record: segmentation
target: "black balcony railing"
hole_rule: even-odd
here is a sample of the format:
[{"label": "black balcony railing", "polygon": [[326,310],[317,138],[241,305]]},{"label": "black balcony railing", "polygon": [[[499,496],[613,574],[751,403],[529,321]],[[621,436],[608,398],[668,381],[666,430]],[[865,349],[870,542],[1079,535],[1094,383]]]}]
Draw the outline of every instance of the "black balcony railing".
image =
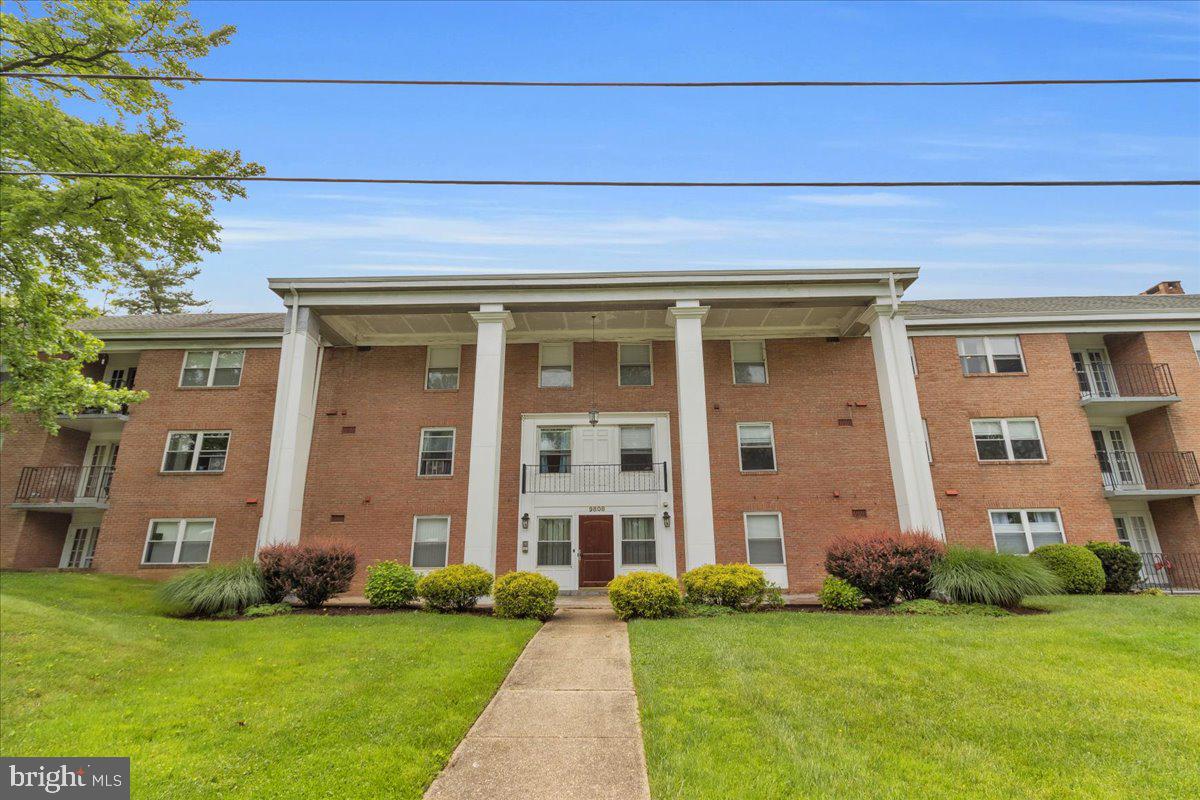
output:
[{"label": "black balcony railing", "polygon": [[21,503],[54,503],[63,504],[84,501],[107,501],[113,470],[112,466],[56,466],[52,467],[26,467],[22,469],[14,502]]},{"label": "black balcony railing", "polygon": [[636,469],[624,468],[619,464],[585,464],[522,465],[522,493],[572,493],[653,492],[664,491],[668,484],[667,466],[665,462],[643,464]]},{"label": "black balcony railing", "polygon": [[1097,454],[1100,464],[1104,489],[1112,491],[1165,490],[1194,489],[1200,486],[1200,467],[1193,452],[1161,451],[1141,451],[1134,453],[1126,451],[1107,451]]},{"label": "black balcony railing", "polygon": [[1082,399],[1112,399],[1126,397],[1171,397],[1177,394],[1169,365],[1162,363],[1129,363],[1121,364],[1095,363],[1076,370]]},{"label": "black balcony railing", "polygon": [[1173,591],[1200,591],[1200,553],[1188,553],[1172,555],[1166,555],[1159,553],[1141,553],[1142,567],[1139,585]]}]

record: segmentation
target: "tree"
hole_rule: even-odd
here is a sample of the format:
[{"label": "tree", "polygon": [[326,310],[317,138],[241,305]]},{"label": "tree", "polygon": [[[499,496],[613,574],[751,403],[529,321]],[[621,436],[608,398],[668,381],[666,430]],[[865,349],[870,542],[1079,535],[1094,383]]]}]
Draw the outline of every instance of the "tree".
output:
[{"label": "tree", "polygon": [[[0,353],[8,379],[0,385],[0,427],[15,413],[33,413],[44,428],[56,433],[58,414],[73,414],[90,405],[113,409],[145,398],[145,393],[109,387],[82,374],[82,365],[97,358],[103,343],[71,326],[73,321],[95,314],[84,295],[107,283],[138,285],[151,263],[181,276],[206,253],[219,250],[218,225],[212,215],[214,201],[246,196],[241,183],[166,179],[62,178],[2,175],[0,183]],[[187,145],[180,122],[172,116],[167,90],[182,88],[181,81],[123,81],[99,78],[56,77],[37,79],[0,79],[0,166],[3,170],[248,176],[262,173],[262,166],[244,161],[236,150],[204,150]],[[188,64],[229,41],[235,29],[228,25],[208,32],[186,12],[184,0],[73,0],[16,5],[17,14],[0,12],[0,71],[176,76],[194,76]],[[87,120],[62,110],[62,101],[90,101],[113,117]]]},{"label": "tree", "polygon": [[113,306],[122,309],[131,314],[171,314],[184,312],[207,305],[207,301],[197,299],[191,291],[181,288],[201,271],[198,267],[186,267],[176,264],[165,264],[158,267],[138,265],[126,275],[124,290],[129,293],[113,301]]}]

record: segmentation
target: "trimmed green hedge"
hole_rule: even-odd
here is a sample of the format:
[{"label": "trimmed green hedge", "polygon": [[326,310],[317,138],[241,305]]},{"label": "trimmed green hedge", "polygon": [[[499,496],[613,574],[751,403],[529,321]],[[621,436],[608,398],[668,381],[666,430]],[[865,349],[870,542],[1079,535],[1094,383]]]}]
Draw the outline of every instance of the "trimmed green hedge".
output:
[{"label": "trimmed green hedge", "polygon": [[1105,575],[1105,591],[1115,593],[1129,593],[1140,578],[1142,563],[1141,556],[1126,545],[1110,542],[1089,542],[1085,547],[1100,559]]},{"label": "trimmed green hedge", "polygon": [[423,599],[428,607],[443,612],[461,611],[474,607],[480,597],[485,596],[491,592],[493,581],[492,575],[481,567],[471,564],[457,564],[433,571],[422,577],[416,585],[416,594]]},{"label": "trimmed green hedge", "polygon": [[386,559],[368,567],[364,595],[371,606],[385,608],[400,608],[415,600],[418,575],[409,565]]},{"label": "trimmed green hedge", "polygon": [[1045,566],[1059,578],[1066,594],[1100,594],[1105,586],[1105,573],[1100,559],[1084,546],[1065,544],[1042,545],[1034,550],[1029,556]]},{"label": "trimmed green hedge", "polygon": [[827,576],[818,595],[821,606],[827,609],[842,610],[859,609],[862,605],[865,596],[860,590],[843,579],[832,576]]},{"label": "trimmed green hedge", "polygon": [[614,578],[608,585],[609,598],[614,611],[619,619],[625,620],[636,617],[654,619],[672,616],[679,612],[682,605],[682,594],[676,580],[662,573],[643,571],[638,571]]},{"label": "trimmed green hedge", "polygon": [[682,582],[689,602],[746,610],[756,608],[762,604],[767,593],[768,585],[764,574],[760,569],[744,563],[715,564],[698,567],[683,574]]},{"label": "trimmed green hedge", "polygon": [[555,614],[558,583],[536,572],[510,572],[497,579],[493,590],[494,608],[495,616],[503,618],[529,618],[544,621],[548,620]]}]

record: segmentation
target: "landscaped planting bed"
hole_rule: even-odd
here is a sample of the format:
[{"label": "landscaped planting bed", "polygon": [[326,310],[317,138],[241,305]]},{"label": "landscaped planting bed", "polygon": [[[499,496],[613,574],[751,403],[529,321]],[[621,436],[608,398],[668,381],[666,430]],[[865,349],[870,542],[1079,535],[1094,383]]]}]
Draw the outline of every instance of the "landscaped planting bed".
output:
[{"label": "landscaped planting bed", "polygon": [[342,614],[338,608],[246,621],[192,621],[162,616],[154,606],[153,583],[101,575],[3,573],[0,579],[0,753],[5,756],[130,756],[134,798],[419,798],[493,694],[540,623],[482,616],[423,613]]},{"label": "landscaped planting bed", "polygon": [[1200,798],[1200,776],[1195,755],[1200,749],[1200,598],[1131,596],[1054,596],[1025,602],[1054,613],[1011,616],[914,616],[886,613],[760,613],[701,619],[634,620],[629,628],[650,781],[654,798],[790,800],[794,798],[1062,800],[1077,798]]}]

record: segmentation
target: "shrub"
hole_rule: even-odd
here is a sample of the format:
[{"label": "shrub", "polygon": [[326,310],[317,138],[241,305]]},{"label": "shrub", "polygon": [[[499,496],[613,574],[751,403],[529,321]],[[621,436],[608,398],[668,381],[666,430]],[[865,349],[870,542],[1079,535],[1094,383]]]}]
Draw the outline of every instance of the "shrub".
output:
[{"label": "shrub", "polygon": [[685,595],[677,613],[678,616],[694,618],[708,618],[730,616],[741,613],[739,610],[724,606],[706,604],[694,601],[689,601]]},{"label": "shrub", "polygon": [[257,555],[257,561],[262,578],[265,592],[264,602],[271,604],[279,603],[294,590],[295,586],[293,561],[300,546],[293,544],[275,544],[262,548]]},{"label": "shrub", "polygon": [[891,605],[899,597],[906,600],[928,597],[933,565],[944,555],[944,546],[940,541],[925,533],[903,533],[841,538],[831,543],[826,552],[825,569],[829,574],[844,580],[857,588],[876,605],[883,606]]},{"label": "shrub", "polygon": [[918,599],[897,604],[890,609],[891,613],[905,615],[928,616],[976,616],[993,617],[1010,616],[1011,612],[999,606],[974,603],[945,603],[930,599]]},{"label": "shrub", "polygon": [[1044,545],[1034,549],[1029,556],[1044,565],[1059,578],[1064,591],[1069,594],[1099,594],[1105,588],[1105,573],[1100,559],[1085,547],[1077,545],[1061,544]]},{"label": "shrub", "polygon": [[495,615],[504,618],[529,618],[547,621],[555,614],[558,584],[545,576],[532,572],[510,572],[498,578],[495,582],[493,593]]},{"label": "shrub", "polygon": [[847,610],[861,608],[864,596],[860,590],[841,578],[830,576],[825,578],[821,589],[818,595],[821,606],[827,609]]},{"label": "shrub", "polygon": [[364,594],[371,606],[386,608],[400,608],[415,600],[418,575],[410,566],[386,559],[368,567]]},{"label": "shrub", "polygon": [[266,603],[247,607],[243,612],[243,616],[252,618],[273,616],[283,614],[287,614],[293,612],[293,607],[287,603]]},{"label": "shrub", "polygon": [[428,607],[444,612],[465,610],[475,606],[479,597],[489,594],[492,589],[493,579],[492,575],[479,566],[471,564],[457,564],[433,571],[422,577],[418,582],[416,588],[417,595],[423,599]]},{"label": "shrub", "polygon": [[950,547],[935,566],[930,586],[933,593],[956,603],[978,603],[1008,608],[1017,606],[1024,596],[1053,594],[1061,591],[1061,584],[1057,577],[1038,561],[1022,556],[972,548]]},{"label": "shrub", "polygon": [[682,595],[677,581],[662,573],[643,571],[636,571],[614,578],[608,585],[609,598],[614,611],[619,619],[625,620],[636,617],[655,619],[671,616],[681,611]]},{"label": "shrub", "polygon": [[763,603],[768,590],[768,586],[764,573],[759,569],[744,563],[714,564],[698,567],[682,574],[682,582],[688,600],[697,603],[723,606],[736,609],[747,609],[756,608]]},{"label": "shrub", "polygon": [[323,545],[303,545],[297,548],[291,559],[291,571],[296,596],[305,607],[314,608],[319,607],[334,595],[347,591],[355,573],[357,557],[353,549],[343,544],[334,543]]},{"label": "shrub", "polygon": [[245,559],[234,564],[222,565],[213,565],[185,572],[163,583],[158,589],[158,597],[172,614],[183,616],[215,616],[223,614],[237,614],[245,608],[262,602],[265,594],[259,570],[252,560]]},{"label": "shrub", "polygon": [[1107,542],[1089,542],[1085,547],[1099,558],[1105,575],[1105,592],[1129,593],[1140,578],[1142,564],[1140,555],[1131,548],[1122,544]]}]

